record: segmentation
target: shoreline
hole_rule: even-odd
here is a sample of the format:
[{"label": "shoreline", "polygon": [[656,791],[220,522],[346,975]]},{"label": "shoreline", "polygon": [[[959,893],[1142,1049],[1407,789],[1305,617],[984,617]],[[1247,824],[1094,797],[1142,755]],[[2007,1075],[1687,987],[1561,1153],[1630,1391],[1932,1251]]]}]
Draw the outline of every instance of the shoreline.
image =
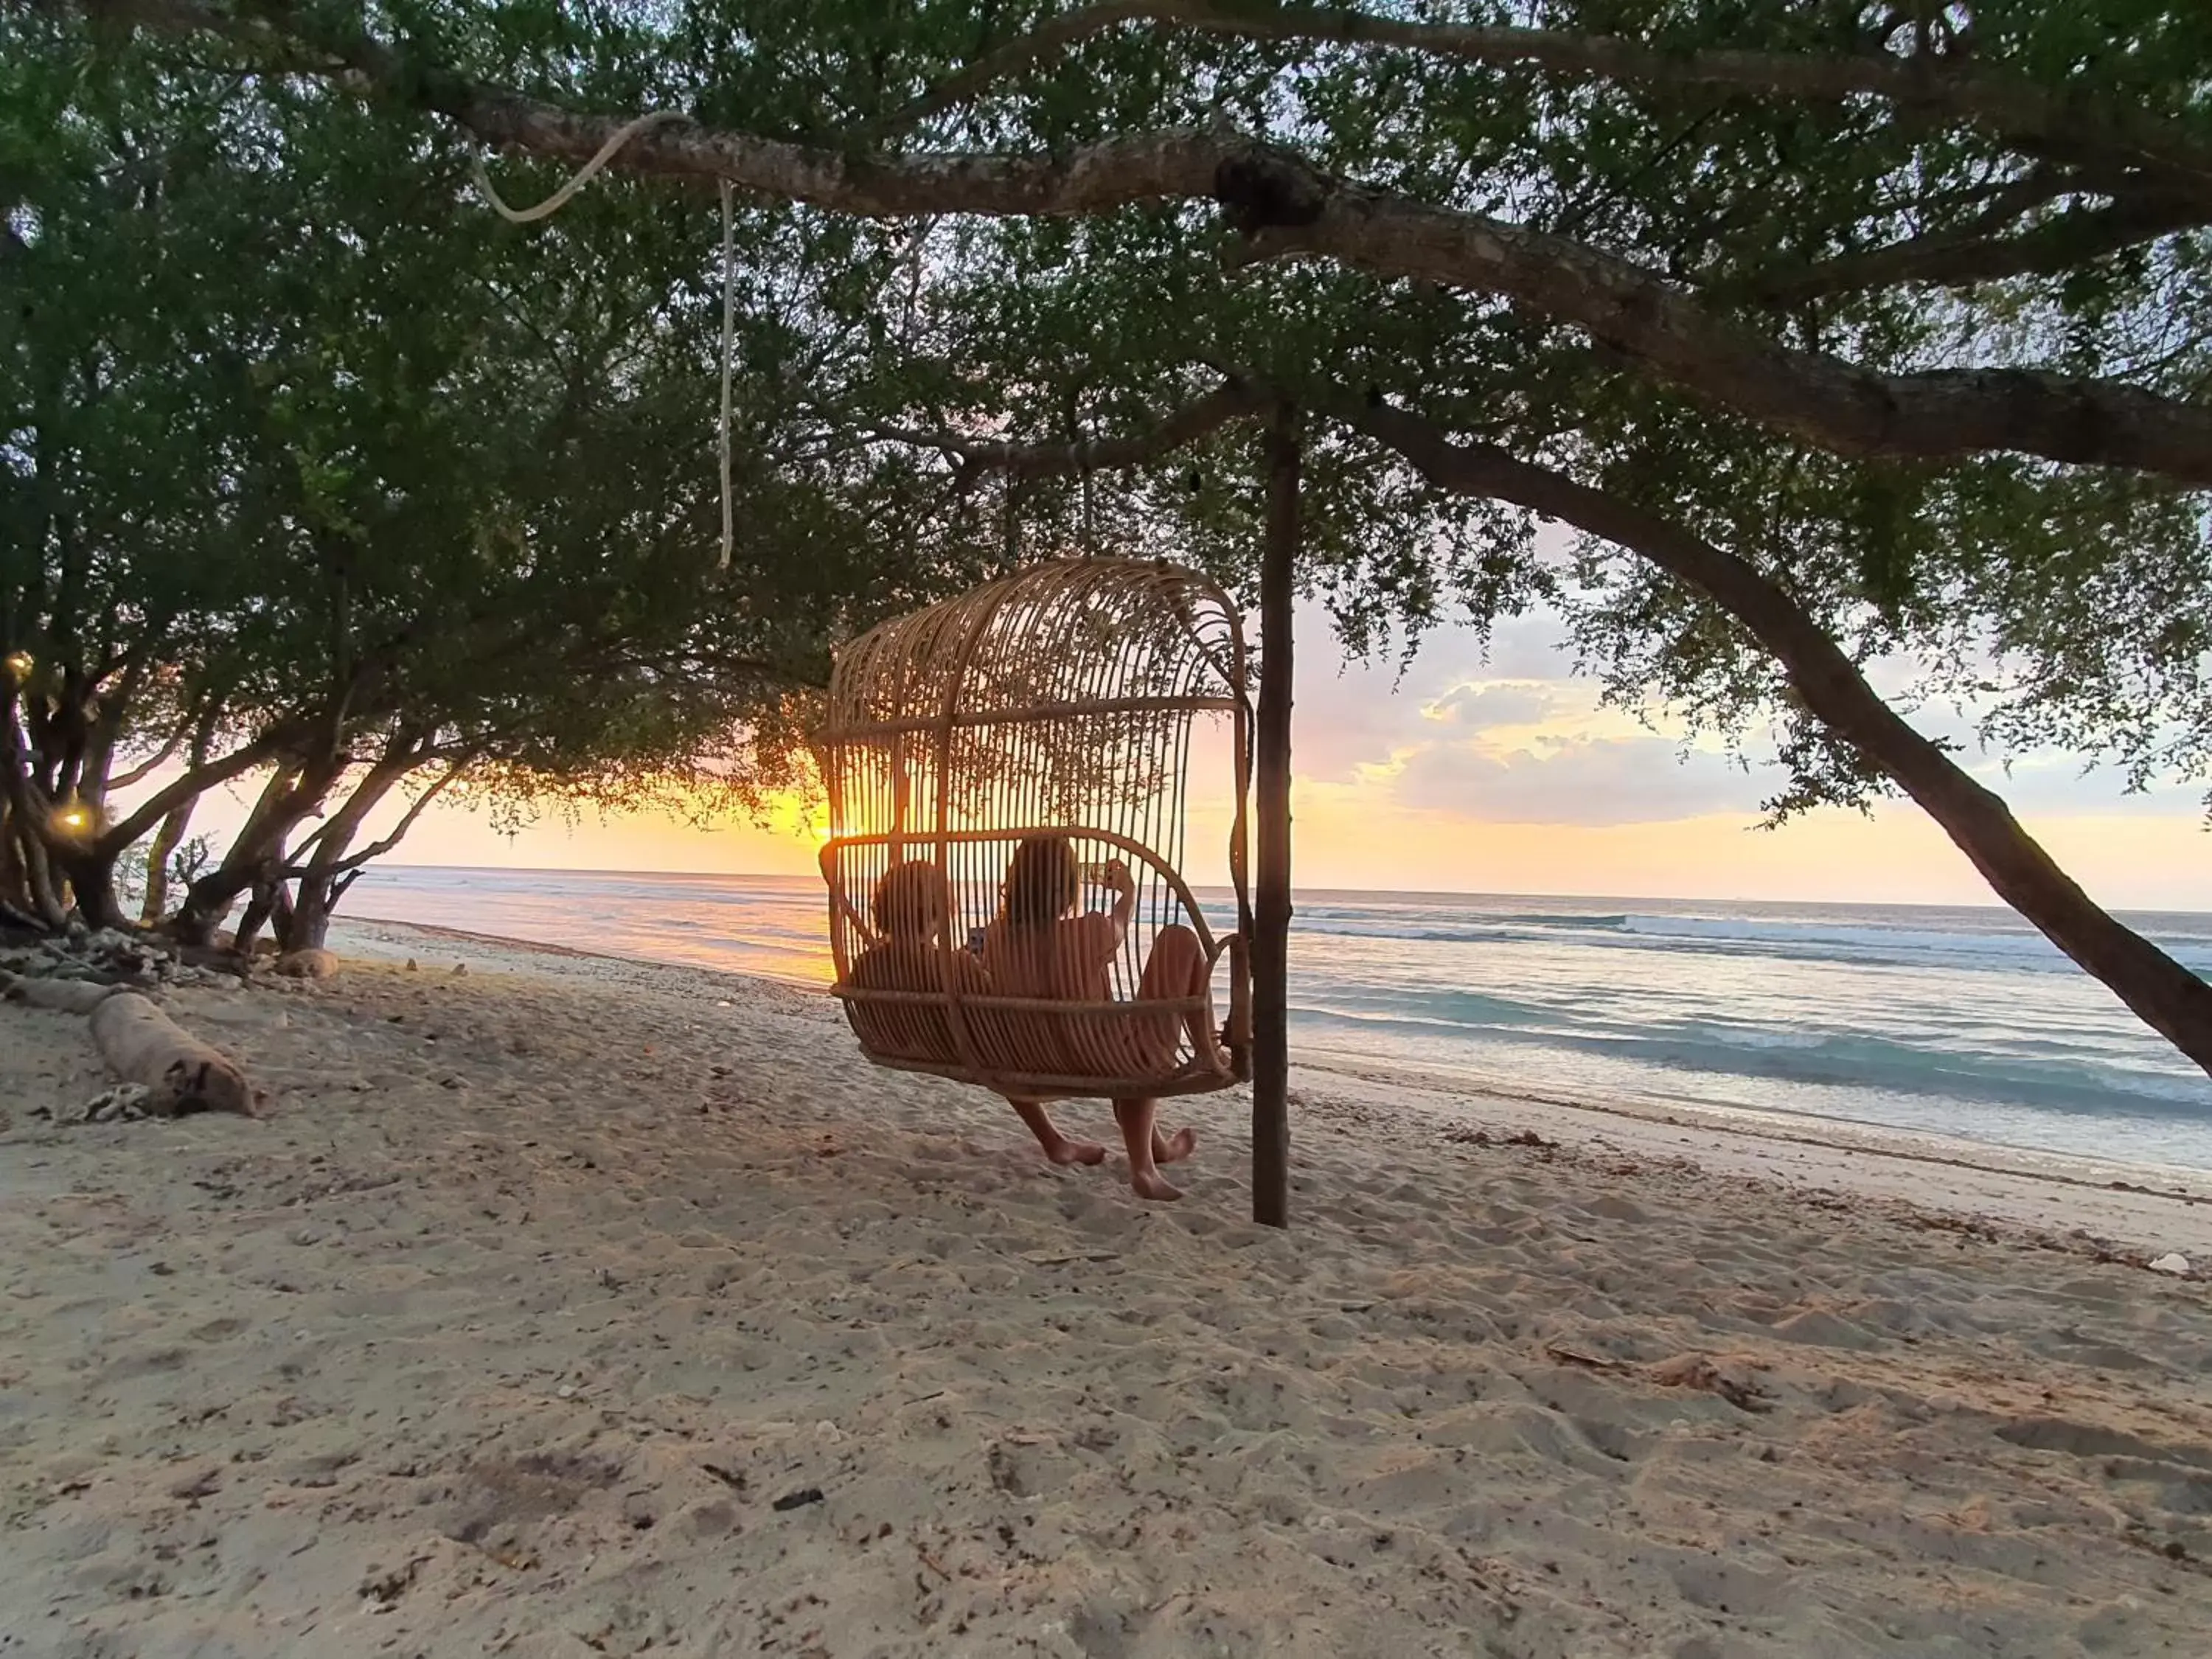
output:
[{"label": "shoreline", "polygon": [[[1299,1095],[1340,1094],[1364,1109],[1406,1115],[1447,1129],[1496,1122],[1510,1131],[1562,1138],[1569,1145],[1647,1158],[1687,1158],[1722,1176],[1774,1182],[1804,1194],[1847,1189],[1935,1212],[1972,1216],[2042,1233],[2081,1232],[2154,1256],[2178,1250],[2202,1271],[2212,1264],[2212,1172],[2037,1152],[1959,1137],[1922,1135],[1855,1122],[1733,1109],[1546,1097],[1487,1090],[1470,1079],[1318,1050],[1292,1052],[1293,1147]],[[634,957],[425,924],[362,916],[334,921],[333,947],[387,961],[408,956],[410,939],[511,958],[526,972],[533,958],[637,970],[699,975],[828,1002],[824,986],[792,977]]]}]

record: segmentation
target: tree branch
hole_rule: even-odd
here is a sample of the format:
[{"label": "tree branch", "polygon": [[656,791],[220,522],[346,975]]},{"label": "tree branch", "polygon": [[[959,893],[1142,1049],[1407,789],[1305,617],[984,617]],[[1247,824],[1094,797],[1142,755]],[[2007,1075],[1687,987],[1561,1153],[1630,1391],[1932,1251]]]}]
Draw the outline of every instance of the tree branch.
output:
[{"label": "tree branch", "polygon": [[2019,234],[1999,237],[1955,232],[1912,238],[1875,250],[1805,267],[1793,274],[1766,272],[1741,281],[1718,281],[1705,290],[1717,298],[1739,297],[1765,306],[1785,307],[1843,293],[1916,283],[1959,288],[2024,276],[2053,275],[2167,234],[2202,226],[2212,216],[2204,204],[2182,197],[2150,195],[2128,198],[2100,208],[2075,210],[2058,214]]},{"label": "tree branch", "polygon": [[[1829,356],[1783,348],[1705,307],[1655,273],[1579,242],[1361,187],[1323,173],[1297,155],[1234,132],[1173,128],[1111,139],[1059,156],[951,153],[866,157],[746,135],[665,125],[636,135],[614,164],[634,173],[730,182],[770,195],[865,216],[1092,215],[1146,201],[1218,201],[1246,239],[1236,263],[1319,256],[1376,274],[1492,293],[1572,325],[1694,394],[1837,453],[1942,459],[1992,450],[2016,451],[2064,463],[2126,467],[2195,485],[2212,485],[2212,410],[2117,383],[2007,369],[1884,375]],[[356,33],[293,56],[289,66],[447,115],[481,138],[544,155],[584,160],[625,124],[472,83]],[[191,0],[117,0],[134,15],[192,27],[207,14]]]},{"label": "tree branch", "polygon": [[2212,987],[2097,907],[2018,823],[2006,805],[1885,703],[1828,633],[1787,591],[1757,566],[1636,505],[1519,459],[1493,445],[1455,442],[1429,422],[1379,402],[1343,398],[1324,405],[1331,416],[1397,453],[1432,485],[1447,491],[1507,501],[1567,524],[1636,555],[1712,599],[1773,656],[1808,709],[1925,809],[2000,896],[2079,965],[2109,986],[2137,1015],[2209,1072],[2212,1072]]},{"label": "tree branch", "polygon": [[450,784],[458,779],[477,757],[471,752],[454,760],[446,771],[414,800],[390,834],[367,847],[339,860],[331,866],[333,873],[356,873],[372,860],[396,848],[431,803]]},{"label": "tree branch", "polygon": [[160,823],[173,808],[238,776],[275,757],[291,734],[274,727],[229,755],[192,769],[142,804],[131,816],[103,831],[98,839],[97,851],[120,853]]},{"label": "tree branch", "polygon": [[1394,48],[1492,66],[1525,64],[1557,73],[1638,84],[1767,94],[1829,105],[1873,95],[1908,113],[1972,121],[2027,153],[2071,157],[2153,172],[2212,204],[2212,147],[2156,116],[2015,76],[1969,69],[1943,56],[1900,56],[1883,51],[1832,57],[1753,51],[1670,51],[1628,39],[1556,30],[1421,22],[1285,0],[1103,0],[1052,19],[956,71],[889,120],[880,137],[905,131],[1065,52],[1084,40],[1133,21],[1251,40]]},{"label": "tree branch", "polygon": [[1587,331],[1602,345],[1637,361],[1688,392],[1815,446],[1845,454],[1943,459],[2007,450],[2073,464],[2124,467],[2198,486],[2212,485],[2212,409],[2113,382],[2016,369],[1947,370],[1896,375],[1875,373],[1829,355],[1785,348],[1717,315],[1650,272],[1594,248],[1539,232],[1345,186],[1328,190],[1309,223],[1264,227],[1249,239],[1246,260],[1322,256],[1386,276],[1415,277],[1491,292]]},{"label": "tree branch", "polygon": [[109,790],[129,788],[143,781],[174,756],[185,743],[191,722],[179,722],[172,732],[165,744],[152,757],[106,781]]},{"label": "tree branch", "polygon": [[963,473],[999,472],[1023,477],[1125,469],[1142,465],[1182,447],[1239,418],[1265,410],[1273,405],[1268,395],[1232,377],[1202,397],[1170,412],[1146,431],[1126,437],[1091,439],[1068,443],[1025,445],[966,438],[956,434],[876,424],[866,429],[876,438],[937,450],[955,459]]}]

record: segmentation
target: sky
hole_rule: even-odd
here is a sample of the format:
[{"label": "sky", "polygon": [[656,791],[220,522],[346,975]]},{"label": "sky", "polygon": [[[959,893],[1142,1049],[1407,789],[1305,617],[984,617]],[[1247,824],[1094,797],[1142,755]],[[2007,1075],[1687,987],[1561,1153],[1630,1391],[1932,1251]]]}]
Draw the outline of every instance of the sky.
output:
[{"label": "sky", "polygon": [[[1980,877],[1917,808],[1905,801],[1881,807],[1872,818],[1827,810],[1772,831],[1758,829],[1758,803],[1777,789],[1778,773],[1741,770],[1717,752],[1692,750],[1600,704],[1595,684],[1572,676],[1554,622],[1530,617],[1502,627],[1486,658],[1465,630],[1437,630],[1409,665],[1345,664],[1318,611],[1301,613],[1294,732],[1294,856],[1299,888],[1895,903],[1992,903]],[[2100,902],[2118,908],[2212,909],[2212,851],[2197,792],[2179,787],[2129,798],[2109,774],[2082,775],[2065,757],[2033,757],[2006,772],[1991,758],[1963,756]],[[656,817],[540,823],[509,837],[478,812],[441,803],[426,814],[392,861],[433,865],[804,874],[815,871],[816,842],[795,810],[772,830],[735,822],[703,830]],[[1201,883],[1218,879],[1226,813],[1225,743],[1195,754],[1189,875]],[[243,807],[234,801],[205,813],[205,828],[234,823]]]}]

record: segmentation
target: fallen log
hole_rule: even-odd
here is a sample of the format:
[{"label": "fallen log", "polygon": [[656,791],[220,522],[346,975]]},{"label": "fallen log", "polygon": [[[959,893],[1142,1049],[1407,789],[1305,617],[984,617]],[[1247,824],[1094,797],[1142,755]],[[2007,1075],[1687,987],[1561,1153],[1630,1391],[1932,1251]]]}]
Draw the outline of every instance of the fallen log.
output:
[{"label": "fallen log", "polygon": [[220,1052],[192,1037],[147,999],[126,991],[107,995],[90,1011],[90,1029],[94,1042],[108,1067],[122,1080],[143,1085],[152,1092],[148,1106],[157,1115],[175,1115],[195,1111],[222,1111],[253,1116],[252,1092],[239,1066]]},{"label": "fallen log", "polygon": [[102,1003],[118,994],[115,986],[82,980],[27,976],[0,971],[0,996],[33,1006],[69,1013],[88,1014]]}]

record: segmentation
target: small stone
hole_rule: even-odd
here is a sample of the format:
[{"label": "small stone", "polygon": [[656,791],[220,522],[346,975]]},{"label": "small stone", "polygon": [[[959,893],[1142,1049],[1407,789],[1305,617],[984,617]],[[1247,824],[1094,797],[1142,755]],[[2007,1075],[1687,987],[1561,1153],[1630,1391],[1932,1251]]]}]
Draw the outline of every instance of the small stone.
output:
[{"label": "small stone", "polygon": [[467,971],[466,963],[458,963],[453,966],[453,974],[457,976],[465,975]]},{"label": "small stone", "polygon": [[419,965],[416,960],[411,957],[406,959],[404,966],[405,971],[411,972],[419,971]]}]

